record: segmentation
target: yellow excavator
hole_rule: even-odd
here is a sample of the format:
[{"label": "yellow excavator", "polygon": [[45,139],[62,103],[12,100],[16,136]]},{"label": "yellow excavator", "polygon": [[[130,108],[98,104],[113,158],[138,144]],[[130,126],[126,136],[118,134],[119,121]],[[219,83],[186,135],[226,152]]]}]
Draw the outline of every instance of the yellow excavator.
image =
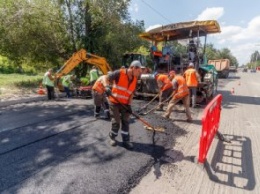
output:
[{"label": "yellow excavator", "polygon": [[84,49],[82,49],[77,52],[75,52],[69,60],[60,68],[56,74],[56,77],[59,78],[62,76],[66,75],[72,71],[79,63],[84,62],[95,66],[99,69],[100,69],[103,74],[107,74],[107,72],[112,70],[105,58],[89,53]]},{"label": "yellow excavator", "polygon": [[[80,49],[79,51],[75,52],[69,60],[55,73],[57,80],[59,80],[61,77],[68,74],[76,67],[82,62],[92,65],[96,67],[105,75],[110,71],[112,71],[111,67],[110,66],[104,57],[102,57],[89,53],[84,49]],[[91,90],[92,86],[82,86],[77,90],[79,90],[81,94],[83,94],[87,96],[91,95]],[[59,90],[62,91],[63,91],[63,89],[62,85],[58,82],[57,85]]]}]

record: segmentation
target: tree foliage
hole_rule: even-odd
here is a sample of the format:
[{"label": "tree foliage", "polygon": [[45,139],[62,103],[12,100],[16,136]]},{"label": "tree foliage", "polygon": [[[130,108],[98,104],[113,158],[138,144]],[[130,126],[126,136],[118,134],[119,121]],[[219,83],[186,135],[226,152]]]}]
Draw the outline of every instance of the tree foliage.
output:
[{"label": "tree foliage", "polygon": [[260,66],[260,55],[258,51],[255,51],[255,52],[251,54],[250,59],[250,61],[247,65],[247,67],[251,69],[251,68],[255,68],[259,66]]},{"label": "tree foliage", "polygon": [[206,55],[208,60],[225,59],[229,59],[232,66],[236,66],[236,67],[238,66],[238,62],[236,58],[237,57],[234,57],[230,50],[227,48],[223,48],[219,50],[215,48],[214,48],[213,44],[207,44],[206,47]]},{"label": "tree foliage", "polygon": [[31,61],[31,65],[44,66],[51,63],[53,67],[62,65],[64,61],[70,58],[72,53],[84,47],[88,52],[93,53],[106,58],[112,66],[120,66],[121,60],[121,55],[128,50],[133,50],[141,46],[142,42],[137,35],[144,30],[144,23],[141,21],[132,22],[128,13],[129,0],[0,0],[0,54],[16,61],[17,65],[21,64],[24,60]]},{"label": "tree foliage", "polygon": [[[124,53],[127,52],[149,49],[149,45],[147,41],[142,41],[137,35],[144,31],[144,21],[132,21],[129,16],[128,9],[130,0],[0,0],[0,55],[6,56],[14,62],[13,64],[21,69],[21,65],[25,63],[30,66],[38,69],[36,70],[46,69],[49,67],[60,67],[71,57],[73,53],[82,48],[86,49],[89,52],[106,58],[112,68],[116,68],[121,66],[121,58]],[[219,50],[214,48],[213,44],[208,44],[206,50],[208,59],[228,58],[234,66],[238,64],[236,59],[227,48]],[[186,47],[174,42],[173,45],[176,52],[185,55],[187,51]],[[87,65],[79,65],[80,72],[85,73]]]},{"label": "tree foliage", "polygon": [[1,54],[15,60],[20,61],[25,58],[29,58],[33,61],[45,61],[58,62],[59,57],[64,56],[67,46],[68,38],[66,34],[66,29],[63,23],[62,15],[58,8],[55,4],[45,0],[24,1],[22,0],[15,1],[11,0],[2,0],[0,6],[1,6],[0,25],[1,46],[0,47]]}]

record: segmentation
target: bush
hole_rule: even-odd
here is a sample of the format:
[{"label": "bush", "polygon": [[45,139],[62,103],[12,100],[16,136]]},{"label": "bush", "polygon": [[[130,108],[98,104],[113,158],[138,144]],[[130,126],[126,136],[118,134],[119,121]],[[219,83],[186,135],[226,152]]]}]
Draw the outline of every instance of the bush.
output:
[{"label": "bush", "polygon": [[28,88],[34,88],[39,86],[42,81],[42,78],[36,78],[34,79],[30,79],[23,81],[25,80],[20,81],[15,83],[15,86],[19,87]]}]

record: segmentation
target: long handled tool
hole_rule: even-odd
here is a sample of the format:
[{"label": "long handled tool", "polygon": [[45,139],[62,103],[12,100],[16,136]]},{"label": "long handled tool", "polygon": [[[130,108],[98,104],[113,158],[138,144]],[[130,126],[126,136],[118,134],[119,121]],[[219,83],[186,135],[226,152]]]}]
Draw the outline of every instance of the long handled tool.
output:
[{"label": "long handled tool", "polygon": [[144,113],[139,113],[142,115],[146,115],[156,110],[160,105],[165,103],[166,102],[170,100],[175,93],[174,91],[167,99],[155,106],[155,107]]},{"label": "long handled tool", "polygon": [[146,104],[140,108],[138,108],[140,109],[136,111],[139,113],[143,110],[147,108],[148,106],[149,105],[157,98],[159,97],[159,92],[153,99]]},{"label": "long handled tool", "polygon": [[[166,131],[165,130],[165,129],[161,127],[155,127],[150,124],[145,120],[142,118],[137,114],[133,112],[131,112],[131,114],[144,124],[145,124],[145,128],[148,130],[162,132]],[[123,108],[129,112],[129,111],[128,107],[127,107],[119,101],[116,97],[111,94],[110,96],[120,104]]]}]

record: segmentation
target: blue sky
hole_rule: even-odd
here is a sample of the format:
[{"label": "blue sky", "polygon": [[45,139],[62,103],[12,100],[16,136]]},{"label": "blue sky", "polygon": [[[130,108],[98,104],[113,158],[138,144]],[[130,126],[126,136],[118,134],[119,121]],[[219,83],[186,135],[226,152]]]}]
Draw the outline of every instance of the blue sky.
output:
[{"label": "blue sky", "polygon": [[164,25],[168,24],[196,20],[209,20],[213,19],[218,21],[221,29],[221,33],[208,36],[207,43],[213,43],[215,48],[219,49],[224,48],[229,48],[234,56],[236,57],[240,65],[248,63],[250,60],[250,55],[257,50],[260,52],[260,1],[258,0],[197,0],[178,0],[180,1],[172,0],[132,0],[129,11],[133,20],[144,20],[146,29],[150,29],[156,27],[159,25]]}]

